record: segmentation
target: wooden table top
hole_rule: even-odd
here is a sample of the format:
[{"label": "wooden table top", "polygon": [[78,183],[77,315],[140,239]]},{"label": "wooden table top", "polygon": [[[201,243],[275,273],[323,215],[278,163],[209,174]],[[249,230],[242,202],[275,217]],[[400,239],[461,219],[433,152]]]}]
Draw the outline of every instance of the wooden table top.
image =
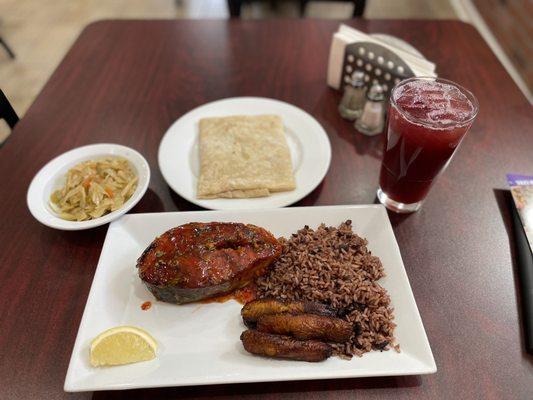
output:
[{"label": "wooden table top", "polygon": [[32,177],[47,161],[69,149],[90,143],[113,142],[131,146],[145,155],[153,171],[148,193],[131,212],[155,212],[199,209],[173,193],[165,183],[157,166],[158,141],[173,121],[196,106],[219,98],[250,95],[272,97],[294,104],[312,114],[326,129],[332,144],[332,165],[323,183],[297,205],[373,204],[378,181],[382,137],[370,138],[355,134],[351,124],[338,117],[339,93],[325,86],[329,43],[340,21],[300,20],[237,21],[105,21],[92,24],[84,30],[0,152],[0,241],[3,249],[0,254],[0,399],[10,399],[221,398],[232,394],[255,399],[384,398],[406,399],[481,398],[533,398],[533,357],[523,351],[516,270],[505,177],[506,172],[533,174],[532,108],[474,28],[460,22],[365,20],[347,22],[364,31],[389,33],[409,41],[429,59],[437,63],[439,75],[465,85],[479,98],[480,114],[449,167],[438,180],[421,211],[408,216],[389,214],[438,368],[437,374],[422,376],[248,384],[92,393],[63,393],[63,385],[70,355],[108,226],[81,232],[64,232],[46,228],[31,217],[24,198]]}]

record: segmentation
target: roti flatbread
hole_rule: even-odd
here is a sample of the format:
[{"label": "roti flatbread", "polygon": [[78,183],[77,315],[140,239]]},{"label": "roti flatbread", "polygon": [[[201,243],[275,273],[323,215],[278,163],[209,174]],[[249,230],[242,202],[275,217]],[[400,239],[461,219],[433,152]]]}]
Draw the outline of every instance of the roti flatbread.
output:
[{"label": "roti flatbread", "polygon": [[260,115],[256,116],[238,116],[206,118],[200,120],[200,176],[198,181],[197,198],[243,198],[268,196],[272,192],[286,191],[295,189],[295,182],[289,149],[287,143],[281,118],[276,115]]}]

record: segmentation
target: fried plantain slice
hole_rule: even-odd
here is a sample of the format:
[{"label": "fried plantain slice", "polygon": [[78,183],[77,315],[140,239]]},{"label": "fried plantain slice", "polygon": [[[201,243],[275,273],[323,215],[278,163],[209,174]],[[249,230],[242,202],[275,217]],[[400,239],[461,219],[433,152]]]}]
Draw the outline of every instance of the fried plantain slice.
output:
[{"label": "fried plantain slice", "polygon": [[283,301],[271,298],[266,298],[252,301],[248,303],[242,308],[241,313],[244,322],[247,327],[254,328],[256,322],[261,316],[265,315],[286,313],[291,314],[303,314],[303,313],[335,317],[337,312],[322,303],[307,301]]},{"label": "fried plantain slice", "polygon": [[328,344],[318,341],[313,340],[303,341],[286,336],[275,335],[254,330],[247,330],[242,333],[240,338],[246,351],[257,355],[302,361],[315,362],[323,361],[332,355],[332,349]]},{"label": "fried plantain slice", "polygon": [[289,335],[301,340],[314,339],[318,339],[330,342],[344,343],[349,340],[352,334],[354,333],[352,324],[342,319],[333,317],[309,314],[300,314],[296,315],[286,314],[272,314],[259,317],[256,328],[258,331],[283,335]]}]

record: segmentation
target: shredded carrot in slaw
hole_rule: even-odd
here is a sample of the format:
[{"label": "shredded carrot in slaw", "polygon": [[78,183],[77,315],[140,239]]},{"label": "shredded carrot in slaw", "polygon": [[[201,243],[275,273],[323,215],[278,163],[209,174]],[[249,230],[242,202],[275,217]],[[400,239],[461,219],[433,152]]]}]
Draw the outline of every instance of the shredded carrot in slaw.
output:
[{"label": "shredded carrot in slaw", "polygon": [[62,188],[54,191],[50,197],[50,206],[61,218],[73,221],[83,221],[97,218],[121,208],[136,190],[138,179],[130,164],[126,159],[119,157],[107,157],[99,159],[86,161],[76,165],[67,172],[65,182]]}]

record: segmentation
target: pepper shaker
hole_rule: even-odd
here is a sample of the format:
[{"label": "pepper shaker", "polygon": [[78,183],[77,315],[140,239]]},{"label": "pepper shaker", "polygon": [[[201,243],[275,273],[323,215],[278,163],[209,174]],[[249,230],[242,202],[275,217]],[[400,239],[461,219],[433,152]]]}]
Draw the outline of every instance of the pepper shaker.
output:
[{"label": "pepper shaker", "polygon": [[366,96],[366,102],[363,109],[362,115],[357,120],[354,127],[360,132],[368,136],[373,136],[382,132],[384,127],[385,107],[385,98],[382,87],[376,83],[371,87]]},{"label": "pepper shaker", "polygon": [[339,112],[342,118],[353,121],[357,119],[361,115],[363,107],[365,103],[365,93],[366,89],[364,81],[364,73],[361,71],[355,71],[349,84],[345,88],[342,100],[339,105]]}]

